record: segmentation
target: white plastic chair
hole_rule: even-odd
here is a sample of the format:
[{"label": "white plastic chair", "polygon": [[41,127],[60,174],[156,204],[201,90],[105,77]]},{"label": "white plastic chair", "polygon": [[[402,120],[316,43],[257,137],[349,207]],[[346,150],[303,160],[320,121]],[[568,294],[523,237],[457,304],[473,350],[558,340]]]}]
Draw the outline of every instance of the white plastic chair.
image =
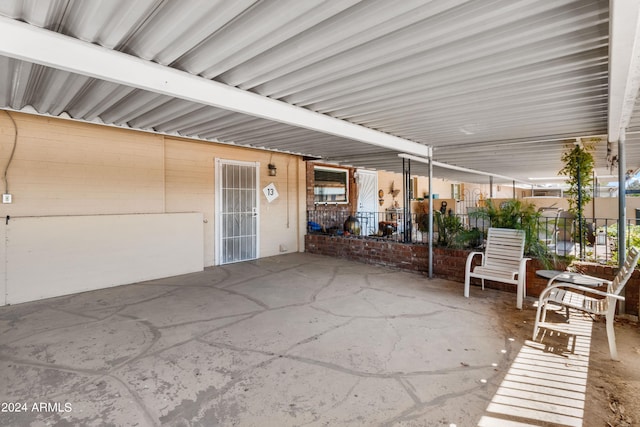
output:
[{"label": "white plastic chair", "polygon": [[[473,252],[468,255],[465,270],[464,296],[469,298],[470,278],[481,278],[482,289],[484,289],[484,279],[516,285],[516,307],[522,310],[523,300],[526,295],[526,262],[531,259],[523,257],[526,234],[522,230],[495,228],[489,228],[485,252]],[[473,261],[476,254],[481,256],[481,264],[473,268]]]}]

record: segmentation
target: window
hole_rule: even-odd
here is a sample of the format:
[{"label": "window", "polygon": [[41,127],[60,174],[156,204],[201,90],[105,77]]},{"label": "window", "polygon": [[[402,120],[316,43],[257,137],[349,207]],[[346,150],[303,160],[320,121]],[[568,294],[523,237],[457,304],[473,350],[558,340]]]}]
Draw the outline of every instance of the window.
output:
[{"label": "window", "polygon": [[418,199],[422,197],[418,192],[418,179],[417,177],[413,177],[410,181],[410,186],[409,191],[410,199],[414,200]]},{"label": "window", "polygon": [[451,198],[457,201],[461,199],[461,185],[459,184],[451,184]]},{"label": "window", "polygon": [[348,170],[342,169],[314,166],[314,199],[315,203],[348,203]]}]

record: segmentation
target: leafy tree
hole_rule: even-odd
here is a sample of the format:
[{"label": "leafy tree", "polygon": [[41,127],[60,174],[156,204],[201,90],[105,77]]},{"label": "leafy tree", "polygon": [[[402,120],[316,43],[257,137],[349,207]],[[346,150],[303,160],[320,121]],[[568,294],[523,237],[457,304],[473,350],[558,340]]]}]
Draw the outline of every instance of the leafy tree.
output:
[{"label": "leafy tree", "polygon": [[640,197],[640,184],[640,180],[636,179],[632,179],[627,185],[626,188],[628,190],[634,190],[639,191],[639,193],[637,194],[628,194],[627,197]]}]

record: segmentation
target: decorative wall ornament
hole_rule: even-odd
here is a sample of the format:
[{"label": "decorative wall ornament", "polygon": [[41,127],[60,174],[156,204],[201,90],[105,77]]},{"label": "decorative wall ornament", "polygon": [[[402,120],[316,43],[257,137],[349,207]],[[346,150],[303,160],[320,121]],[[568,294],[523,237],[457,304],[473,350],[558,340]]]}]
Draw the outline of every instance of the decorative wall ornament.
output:
[{"label": "decorative wall ornament", "polygon": [[611,141],[607,141],[607,151],[606,158],[608,167],[610,172],[613,172],[614,169],[617,169],[618,165],[618,156],[613,154],[613,145]]}]

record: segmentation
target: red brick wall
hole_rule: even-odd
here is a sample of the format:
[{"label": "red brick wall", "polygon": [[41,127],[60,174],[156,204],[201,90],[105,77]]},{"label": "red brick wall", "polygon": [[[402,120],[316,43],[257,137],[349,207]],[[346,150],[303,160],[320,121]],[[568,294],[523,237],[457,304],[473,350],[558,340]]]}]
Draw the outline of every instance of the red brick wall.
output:
[{"label": "red brick wall", "polygon": [[305,238],[305,246],[307,252],[332,256],[372,264],[388,266],[418,272],[428,272],[428,248],[424,245],[414,245],[382,240],[355,238],[349,238],[338,236],[331,236],[315,234],[307,234]]},{"label": "red brick wall", "polygon": [[349,181],[348,204],[320,204],[316,205],[314,201],[314,166],[324,166],[336,168],[336,165],[323,164],[312,162],[307,162],[306,175],[306,203],[308,211],[319,210],[327,210],[348,211],[350,212],[355,211],[355,207],[357,203],[357,186],[354,175],[355,169],[346,167],[341,168],[349,171]]},{"label": "red brick wall", "polygon": [[[428,270],[428,246],[424,245],[397,243],[393,241],[313,234],[309,234],[305,236],[306,252],[343,258],[370,264],[382,265],[426,274]],[[467,256],[471,251],[442,248],[434,248],[434,276],[453,281],[464,283],[464,274]],[[545,269],[538,260],[532,260],[527,263],[526,287],[528,296],[538,296],[542,290],[546,287],[547,279],[536,276],[535,271]],[[640,271],[636,270],[626,287],[626,313],[637,316],[639,312]],[[580,263],[576,265],[581,273],[612,280],[617,271],[615,267],[589,263]],[[497,282],[485,281],[485,287],[515,293],[516,287],[512,285]],[[472,284],[480,284],[480,279],[472,279]],[[556,269],[563,270],[566,265],[557,265]],[[480,261],[478,255],[476,263]]]}]

